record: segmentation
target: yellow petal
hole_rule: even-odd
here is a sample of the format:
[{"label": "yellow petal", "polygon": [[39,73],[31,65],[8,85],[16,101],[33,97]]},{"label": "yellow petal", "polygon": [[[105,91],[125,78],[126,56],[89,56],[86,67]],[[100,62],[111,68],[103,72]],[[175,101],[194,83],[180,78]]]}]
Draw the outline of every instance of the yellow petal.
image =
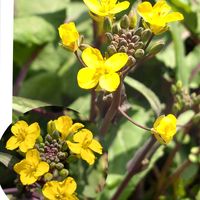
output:
[{"label": "yellow petal", "polygon": [[82,129],[74,135],[73,138],[74,141],[79,143],[81,144],[86,141],[91,142],[93,138],[93,135],[91,131],[87,129]]},{"label": "yellow petal", "polygon": [[114,8],[109,11],[110,14],[115,14],[127,9],[129,7],[130,3],[128,1],[124,1],[122,2],[121,2],[115,5]]},{"label": "yellow petal", "polygon": [[20,175],[20,179],[23,185],[29,185],[34,183],[38,180],[37,179],[34,175],[34,173],[30,173],[30,170],[24,170],[22,171],[21,171]]},{"label": "yellow petal", "polygon": [[81,145],[76,143],[73,143],[69,141],[66,141],[67,144],[69,148],[72,152],[76,154],[80,154],[81,150]]},{"label": "yellow petal", "polygon": [[124,67],[128,60],[128,55],[125,53],[117,53],[113,55],[105,61],[105,65],[109,72],[116,72],[120,70],[120,69]]},{"label": "yellow petal", "polygon": [[19,148],[21,151],[25,153],[26,152],[34,147],[36,140],[36,138],[28,136],[27,136],[24,141],[20,143]]},{"label": "yellow petal", "polygon": [[100,77],[99,84],[101,88],[109,92],[111,92],[115,91],[118,87],[120,83],[120,79],[118,74],[116,73],[109,73],[111,74],[106,74]]},{"label": "yellow petal", "polygon": [[31,149],[33,150],[29,150],[26,154],[26,160],[30,161],[34,163],[36,165],[39,163],[40,159],[40,154],[38,150],[36,149]]},{"label": "yellow petal", "polygon": [[99,67],[103,65],[104,61],[101,53],[98,49],[90,47],[89,47],[85,49],[82,54],[82,58],[84,62],[86,65],[87,66],[93,68]]},{"label": "yellow petal", "polygon": [[177,121],[177,120],[175,116],[172,114],[167,114],[169,115],[165,116],[171,120],[171,124],[172,122],[175,126]]},{"label": "yellow petal", "polygon": [[160,13],[161,17],[162,15],[166,15],[171,9],[171,7],[167,4],[165,0],[161,0],[157,1],[155,5],[153,7],[153,12],[155,12]]},{"label": "yellow petal", "polygon": [[93,139],[89,146],[88,145],[89,148],[97,153],[102,154],[102,151],[103,147],[101,145],[97,140]]},{"label": "yellow petal", "polygon": [[163,26],[151,25],[150,28],[152,32],[156,35],[158,35],[167,31],[168,30],[168,26],[164,26],[163,28]]},{"label": "yellow petal", "polygon": [[25,121],[21,120],[16,123],[11,127],[11,131],[14,135],[18,136],[16,135],[20,134],[21,129],[25,129],[29,126],[28,125]]},{"label": "yellow petal", "polygon": [[13,150],[19,147],[19,146],[21,142],[16,136],[14,136],[10,137],[11,138],[7,141],[6,145],[6,148],[9,150]]},{"label": "yellow petal", "polygon": [[62,192],[67,194],[68,195],[72,195],[75,191],[77,187],[77,185],[73,178],[71,177],[67,177],[64,181],[60,183],[61,190]]},{"label": "yellow petal", "polygon": [[156,129],[162,120],[165,116],[166,115],[162,115],[160,116],[156,119],[156,120],[153,125],[153,128]]},{"label": "yellow petal", "polygon": [[14,171],[19,174],[20,174],[22,170],[26,169],[27,164],[29,164],[29,162],[28,162],[24,159],[18,163],[17,162],[14,166]]},{"label": "yellow petal", "polygon": [[152,12],[153,10],[151,3],[147,2],[142,2],[144,3],[139,4],[137,8],[138,13],[143,17],[143,16],[148,14]]},{"label": "yellow petal", "polygon": [[84,127],[84,125],[80,123],[76,123],[72,125],[69,131],[71,133],[75,133],[76,132],[80,129]]},{"label": "yellow petal", "polygon": [[83,88],[84,89],[89,89],[93,88],[97,85],[99,80],[99,76],[96,74],[96,70],[93,68],[89,68],[88,67],[80,69],[77,76],[77,80],[79,87]]},{"label": "yellow petal", "polygon": [[55,200],[57,199],[56,195],[59,195],[59,189],[58,191],[59,186],[59,182],[57,181],[52,181],[45,183],[45,184],[42,189],[42,192],[45,197],[51,200]]},{"label": "yellow petal", "polygon": [[176,21],[183,20],[184,18],[182,14],[178,12],[171,12],[173,13],[169,13],[165,18],[166,23]]},{"label": "yellow petal", "polygon": [[94,164],[95,158],[95,157],[93,153],[90,149],[82,149],[81,152],[81,158],[87,162],[88,162],[89,166],[90,165]]},{"label": "yellow petal", "polygon": [[39,137],[40,133],[40,127],[38,123],[36,122],[32,124],[27,128],[27,130],[28,134],[32,134],[36,139]]},{"label": "yellow petal", "polygon": [[43,161],[39,163],[36,170],[35,175],[37,177],[41,176],[48,172],[49,170],[49,164],[47,162],[43,162]]},{"label": "yellow petal", "polygon": [[100,12],[101,8],[101,5],[99,1],[97,0],[83,0],[86,5],[90,11],[98,15],[98,14],[102,12]]}]

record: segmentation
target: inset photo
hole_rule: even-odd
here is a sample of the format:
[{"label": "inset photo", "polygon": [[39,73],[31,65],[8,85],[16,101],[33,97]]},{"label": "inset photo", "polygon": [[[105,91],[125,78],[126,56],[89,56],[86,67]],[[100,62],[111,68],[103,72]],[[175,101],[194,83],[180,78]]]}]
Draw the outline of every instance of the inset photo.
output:
[{"label": "inset photo", "polygon": [[77,112],[63,107],[49,106],[34,109],[21,116],[16,117],[14,122],[8,127],[3,136],[0,143],[1,152],[0,153],[0,183],[4,191],[9,199],[24,200],[48,199],[52,200],[57,199],[61,200],[96,199],[98,195],[102,190],[104,186],[107,174],[107,154],[95,127],[88,122],[82,121]]}]

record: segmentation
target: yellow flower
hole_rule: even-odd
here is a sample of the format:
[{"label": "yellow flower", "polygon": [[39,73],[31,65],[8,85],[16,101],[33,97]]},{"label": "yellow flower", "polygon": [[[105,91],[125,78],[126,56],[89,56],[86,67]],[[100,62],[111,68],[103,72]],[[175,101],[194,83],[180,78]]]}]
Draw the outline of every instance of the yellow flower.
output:
[{"label": "yellow flower", "polygon": [[115,14],[127,9],[129,7],[130,3],[128,1],[124,1],[119,3],[117,3],[117,0],[83,0],[84,2],[91,12],[99,16],[103,17],[107,16],[111,16],[115,15]]},{"label": "yellow flower", "polygon": [[177,120],[175,116],[171,114],[167,115],[168,116],[163,115],[159,117],[158,117],[153,126],[152,130],[152,134],[154,134],[154,135],[159,142],[163,144],[167,144],[172,140],[174,135],[175,135],[176,131],[176,124]]},{"label": "yellow flower", "polygon": [[19,148],[22,152],[26,152],[34,147],[36,139],[39,137],[40,133],[40,128],[38,124],[39,123],[34,123],[29,126],[25,121],[20,120],[11,127],[11,132],[12,132],[14,136],[13,136],[7,141],[6,148],[10,150],[13,150],[19,147]]},{"label": "yellow flower", "polygon": [[43,195],[49,200],[78,200],[78,199],[74,193],[77,187],[77,185],[73,178],[72,177],[68,177],[68,178],[61,182],[57,181],[53,181],[47,182],[44,186],[42,190]]},{"label": "yellow flower", "polygon": [[84,89],[90,89],[95,87],[99,84],[100,88],[105,90],[111,92],[115,91],[118,87],[120,82],[120,78],[117,72],[123,67],[124,67],[128,60],[128,55],[125,53],[117,53],[113,55],[109,58],[104,60],[99,50],[91,47],[89,47],[84,50],[82,54],[82,58],[87,67],[80,69],[77,76],[77,80],[80,87]]},{"label": "yellow flower", "polygon": [[69,134],[77,132],[78,130],[79,129],[84,127],[84,125],[80,123],[74,123],[73,125],[73,122],[71,118],[67,116],[63,116],[59,117],[57,120],[54,120],[55,129],[61,133],[61,136],[64,141]]},{"label": "yellow flower", "polygon": [[87,162],[91,165],[93,164],[95,160],[95,156],[93,152],[93,151],[99,154],[102,154],[102,147],[100,143],[97,140],[93,139],[93,135],[92,132],[87,129],[82,129],[73,136],[73,141],[77,143],[73,143],[69,141],[67,141],[67,144],[70,150],[74,153],[81,156],[81,158]]},{"label": "yellow flower", "polygon": [[75,22],[70,22],[68,23],[67,23],[60,25],[58,29],[60,37],[62,41],[62,43],[64,46],[65,47],[69,50],[73,52],[75,52],[78,48],[78,44],[79,34],[74,23]]},{"label": "yellow flower", "polygon": [[178,12],[169,12],[171,11],[171,7],[167,4],[165,0],[160,0],[152,7],[151,3],[147,2],[142,2],[144,3],[139,4],[137,10],[139,14],[144,20],[146,22],[150,25],[150,28],[155,35],[157,35],[166,31],[168,27],[167,28],[167,23],[175,21],[183,20],[184,18],[182,14]]},{"label": "yellow flower", "polygon": [[47,162],[41,161],[39,152],[35,149],[31,149],[33,150],[29,150],[26,154],[26,158],[24,159],[20,162],[14,165],[14,171],[20,175],[20,179],[23,185],[29,185],[35,183],[38,179],[40,177],[49,171],[49,166]]}]

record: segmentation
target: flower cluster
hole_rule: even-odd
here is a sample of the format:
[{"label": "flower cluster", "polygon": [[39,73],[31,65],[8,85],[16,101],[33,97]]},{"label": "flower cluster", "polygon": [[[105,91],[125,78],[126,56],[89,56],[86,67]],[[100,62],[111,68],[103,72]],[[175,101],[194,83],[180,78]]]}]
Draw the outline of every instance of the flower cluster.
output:
[{"label": "flower cluster", "polygon": [[83,124],[79,123],[73,123],[72,119],[68,116],[62,116],[54,120],[49,121],[47,127],[47,133],[44,138],[42,136],[39,124],[35,123],[29,125],[24,121],[21,120],[15,123],[11,128],[13,135],[7,142],[6,149],[13,150],[19,147],[18,152],[26,157],[14,165],[14,170],[19,176],[20,183],[23,185],[34,186],[36,185],[42,187],[42,192],[45,198],[53,200],[54,199],[59,199],[64,200],[69,199],[74,200],[78,199],[75,192],[77,187],[75,180],[70,176],[69,171],[71,158],[77,159],[81,158],[87,162],[90,165],[94,164],[96,158],[94,152],[102,155],[102,145],[97,140],[93,138],[93,133],[89,130],[85,128]]}]

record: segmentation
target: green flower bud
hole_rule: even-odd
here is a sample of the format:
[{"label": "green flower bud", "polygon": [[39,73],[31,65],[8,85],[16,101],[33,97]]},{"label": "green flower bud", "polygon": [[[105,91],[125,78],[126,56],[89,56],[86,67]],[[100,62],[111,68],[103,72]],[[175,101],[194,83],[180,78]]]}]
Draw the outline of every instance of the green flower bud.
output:
[{"label": "green flower bud", "polygon": [[129,16],[130,25],[128,26],[132,29],[136,27],[137,23],[137,15],[132,9],[129,13],[128,18]]},{"label": "green flower bud", "polygon": [[144,43],[142,42],[138,42],[134,44],[134,49],[140,49],[144,48]]},{"label": "green flower bud", "polygon": [[90,45],[82,43],[79,47],[80,50],[82,51],[87,48],[91,46]]},{"label": "green flower bud", "polygon": [[134,43],[129,43],[128,45],[128,49],[134,49]]},{"label": "green flower bud", "polygon": [[59,170],[63,169],[64,167],[63,163],[59,163],[61,162],[57,163],[55,167]]},{"label": "green flower bud", "polygon": [[117,51],[114,45],[109,45],[107,49],[108,52],[110,56],[116,53]]},{"label": "green flower bud", "polygon": [[121,39],[119,43],[120,46],[128,46],[128,44],[126,40],[125,39]]},{"label": "green flower bud", "polygon": [[135,65],[136,61],[136,60],[133,56],[129,56],[128,63],[127,61],[127,66],[130,66]]},{"label": "green flower bud", "polygon": [[52,142],[52,138],[51,135],[47,134],[45,138],[48,142]]},{"label": "green flower bud", "polygon": [[37,142],[40,143],[44,142],[43,141],[43,139],[41,135],[37,138]]},{"label": "green flower bud", "polygon": [[53,174],[52,174],[48,172],[48,174],[47,172],[44,176],[44,181],[47,182],[52,180],[53,178]]},{"label": "green flower bud", "polygon": [[53,122],[52,120],[48,122],[47,126],[47,130],[48,134],[52,135],[50,134],[52,134],[55,129],[56,131],[54,120]]},{"label": "green flower bud", "polygon": [[200,147],[194,147],[191,149],[191,153],[194,154],[198,154],[200,150]]},{"label": "green flower bud", "polygon": [[198,163],[198,156],[194,154],[189,154],[189,155],[188,159],[193,163]]},{"label": "green flower bud", "polygon": [[130,24],[130,21],[128,16],[126,15],[124,15],[120,21],[120,24],[121,28],[125,29],[129,28]]},{"label": "green flower bud", "polygon": [[180,91],[181,90],[183,86],[182,81],[178,80],[176,84],[177,89]]},{"label": "green flower bud", "polygon": [[148,41],[150,38],[152,34],[151,30],[150,29],[146,29],[142,32],[141,36],[141,40],[144,42]]},{"label": "green flower bud", "polygon": [[53,131],[52,135],[53,139],[59,139],[61,135],[60,134],[56,129],[55,131]]},{"label": "green flower bud", "polygon": [[113,40],[113,36],[110,32],[106,32],[108,33],[105,33],[106,39],[107,37],[108,42],[111,42]]},{"label": "green flower bud", "polygon": [[138,59],[143,57],[145,53],[143,49],[137,49],[135,52],[135,58],[139,58]]},{"label": "green flower bud", "polygon": [[59,171],[56,169],[54,169],[53,172],[53,177],[57,178],[59,175]]},{"label": "green flower bud", "polygon": [[51,162],[50,164],[50,168],[55,168],[56,164],[55,162]]},{"label": "green flower bud", "polygon": [[110,18],[109,17],[105,17],[104,24],[103,23],[104,31],[107,32],[111,32],[112,26],[112,22]]},{"label": "green flower bud", "polygon": [[144,28],[140,27],[135,31],[135,35],[141,36],[143,29]]},{"label": "green flower bud", "polygon": [[171,89],[172,94],[176,94],[177,90],[176,86],[174,84],[173,86],[172,84]]},{"label": "green flower bud", "polygon": [[131,39],[132,42],[135,43],[139,41],[140,39],[141,38],[137,35],[134,35]]},{"label": "green flower bud", "polygon": [[66,178],[69,174],[69,171],[67,169],[63,169],[59,171],[59,175]]},{"label": "green flower bud", "polygon": [[118,47],[118,43],[116,41],[112,41],[111,44],[112,45],[116,48]]},{"label": "green flower bud", "polygon": [[134,56],[135,50],[133,49],[131,49],[127,51],[127,54],[131,56]]},{"label": "green flower bud", "polygon": [[112,28],[112,33],[117,34],[120,30],[120,28],[118,24],[114,24]]},{"label": "green flower bud", "polygon": [[160,42],[156,42],[151,48],[150,47],[149,54],[154,55],[155,55],[160,52],[163,48],[164,46],[164,42],[162,41],[158,41]]},{"label": "green flower bud", "polygon": [[62,148],[59,148],[63,150],[61,151],[66,151],[68,148],[66,141],[62,146]]},{"label": "green flower bud", "polygon": [[66,159],[67,155],[67,152],[58,152],[58,154],[57,155],[60,160],[62,160]]},{"label": "green flower bud", "polygon": [[122,52],[126,53],[127,52],[127,48],[125,46],[121,46],[118,51],[118,52]]}]

